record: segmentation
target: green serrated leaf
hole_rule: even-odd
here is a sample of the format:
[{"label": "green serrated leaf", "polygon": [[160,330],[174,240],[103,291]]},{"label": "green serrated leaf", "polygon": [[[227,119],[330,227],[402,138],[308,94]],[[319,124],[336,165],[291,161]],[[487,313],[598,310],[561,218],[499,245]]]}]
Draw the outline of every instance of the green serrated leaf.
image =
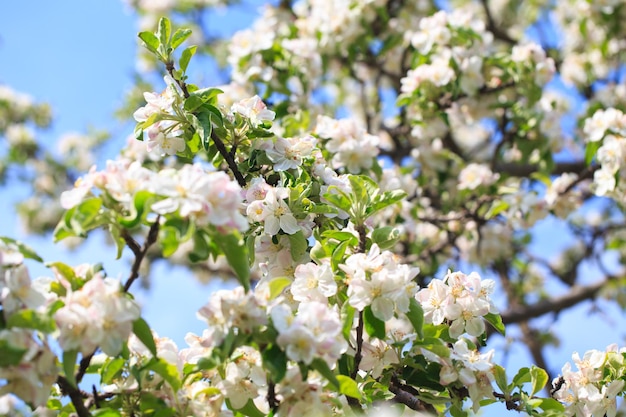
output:
[{"label": "green serrated leaf", "polygon": [[372,242],[377,244],[381,250],[384,250],[392,248],[395,246],[400,237],[400,230],[392,226],[385,226],[387,227],[378,228],[373,231],[371,236]]},{"label": "green serrated leaf", "polygon": [[181,383],[176,365],[170,363],[162,359],[153,358],[153,359],[149,361],[143,369],[145,369],[153,371],[162,377],[172,388],[176,392],[180,389]]},{"label": "green serrated leaf", "polygon": [[171,41],[171,45],[172,49],[176,49],[179,46],[192,34],[192,30],[187,28],[180,28],[175,31],[175,32],[172,37]]},{"label": "green serrated leaf", "polygon": [[530,396],[534,395],[543,389],[548,381],[549,377],[546,371],[536,366],[531,366],[530,371],[532,390]]},{"label": "green serrated leaf", "polygon": [[371,216],[381,210],[388,207],[393,205],[406,198],[407,194],[401,190],[395,190],[386,192],[376,197],[368,208],[367,211],[367,215]]},{"label": "green serrated leaf", "polygon": [[138,34],[139,38],[144,42],[144,46],[151,52],[157,54],[160,43],[158,38],[151,31],[145,31]]},{"label": "green serrated leaf", "polygon": [[484,316],[485,320],[492,325],[493,328],[497,331],[504,336],[505,334],[505,327],[502,321],[502,317],[499,314],[489,313],[488,314]]},{"label": "green serrated leaf", "polygon": [[140,317],[133,322],[133,332],[137,337],[145,346],[152,354],[155,358],[157,355],[157,348],[150,328],[146,321]]},{"label": "green serrated leaf", "polygon": [[169,19],[165,17],[161,17],[158,23],[157,36],[159,40],[161,45],[164,48],[170,47],[171,29],[171,23]]},{"label": "green serrated leaf", "polygon": [[293,260],[296,262],[300,261],[306,253],[308,248],[308,242],[301,229],[299,231],[293,234],[287,235],[290,242],[290,252]]},{"label": "green serrated leaf", "polygon": [[352,329],[354,326],[354,319],[356,311],[354,307],[350,306],[346,301],[341,308],[342,332],[345,339],[349,342]]},{"label": "green serrated leaf", "polygon": [[181,52],[181,57],[179,61],[179,68],[184,72],[182,73],[186,72],[188,66],[191,59],[195,54],[197,49],[197,46],[193,45],[188,47]]},{"label": "green serrated leaf", "polygon": [[103,384],[110,384],[116,376],[120,375],[125,363],[124,359],[119,357],[110,360],[106,363],[102,369],[101,374],[101,380]]},{"label": "green serrated leaf", "polygon": [[524,367],[520,369],[519,369],[518,373],[515,375],[512,381],[512,384],[519,387],[525,383],[530,382],[531,378],[530,373],[530,371],[528,367]]},{"label": "green serrated leaf", "polygon": [[350,212],[352,204],[348,196],[342,190],[335,186],[329,186],[327,192],[323,196],[326,200],[330,204],[341,210],[346,212]]},{"label": "green serrated leaf", "polygon": [[357,384],[353,379],[348,376],[344,375],[337,375],[337,379],[339,383],[339,388],[338,392],[347,396],[361,400],[363,398]]},{"label": "green serrated leaf", "polygon": [[322,237],[330,239],[334,239],[340,242],[345,241],[349,241],[350,245],[354,246],[358,245],[358,237],[354,235],[354,233],[348,231],[338,230],[327,230],[322,233]]},{"label": "green serrated leaf", "polygon": [[598,150],[602,145],[603,141],[595,141],[593,142],[589,142],[586,144],[585,153],[585,162],[587,166],[591,165],[596,155]]},{"label": "green serrated leaf", "polygon": [[499,365],[495,365],[493,369],[493,373],[497,386],[499,387],[503,394],[507,395],[509,393],[508,386],[507,378],[505,369]]},{"label": "green serrated leaf", "polygon": [[411,297],[410,299],[409,312],[405,313],[407,317],[413,326],[417,334],[419,339],[423,339],[424,337],[423,327],[424,323],[424,313],[423,309],[419,303],[415,298]]},{"label": "green serrated leaf", "polygon": [[259,410],[250,398],[247,403],[240,409],[234,409],[231,404],[228,398],[226,401],[227,407],[234,411],[237,411],[236,415],[242,414],[249,417],[266,417],[266,415]]},{"label": "green serrated leaf", "polygon": [[292,280],[286,277],[279,277],[272,279],[269,283],[269,299],[272,300],[282,293],[284,289],[292,283]]}]

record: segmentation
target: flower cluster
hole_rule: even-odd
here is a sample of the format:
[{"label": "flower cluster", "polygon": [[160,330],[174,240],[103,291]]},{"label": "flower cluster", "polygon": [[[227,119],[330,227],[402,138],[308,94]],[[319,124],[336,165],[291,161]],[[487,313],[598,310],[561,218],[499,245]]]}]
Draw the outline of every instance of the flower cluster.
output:
[{"label": "flower cluster", "polygon": [[142,166],[141,163],[121,159],[116,161],[108,161],[105,171],[97,171],[93,166],[89,173],[77,180],[74,188],[61,194],[61,202],[64,208],[69,209],[94,196],[99,196],[105,205],[118,212],[125,214],[132,213],[134,200],[142,192],[148,192],[156,197],[149,208],[154,212],[166,217],[176,215],[185,218],[192,218],[200,225],[212,224],[216,226],[243,230],[247,230],[247,221],[239,211],[241,203],[240,187],[226,173],[208,171],[200,165],[185,165],[178,170],[172,168],[164,169],[157,173]]},{"label": "flower cluster", "polygon": [[416,294],[416,298],[420,303],[424,311],[425,322],[437,325],[444,323],[450,324],[449,333],[451,337],[457,338],[464,333],[477,337],[482,335],[485,331],[484,315],[497,313],[497,309],[489,296],[494,290],[495,282],[489,279],[483,280],[475,271],[468,275],[461,272],[448,272],[443,280],[434,279],[429,283],[427,288],[422,289]]},{"label": "flower cluster", "polygon": [[147,103],[146,106],[142,107],[135,111],[134,118],[137,122],[146,124],[145,135],[147,139],[146,147],[149,152],[154,152],[162,156],[167,155],[174,155],[185,150],[186,144],[182,136],[184,132],[178,116],[175,111],[174,105],[181,94],[175,82],[170,76],[164,77],[168,87],[160,94],[157,93],[145,92],[144,97]]},{"label": "flower cluster", "polygon": [[137,304],[122,292],[120,281],[109,278],[105,278],[99,273],[97,273],[77,291],[72,290],[68,283],[67,294],[64,298],[64,306],[57,310],[53,316],[60,331],[59,344],[64,351],[78,350],[85,355],[92,354],[98,346],[107,354],[112,356],[116,355],[121,351],[131,332],[133,322],[140,317],[140,310]]},{"label": "flower cluster", "polygon": [[209,328],[209,333],[205,338],[213,345],[219,345],[230,331],[250,332],[254,329],[266,324],[267,320],[266,312],[262,302],[252,293],[244,291],[243,287],[237,287],[232,290],[220,290],[216,292],[210,297],[209,302],[200,309],[197,314],[199,319],[206,321]]},{"label": "flower cluster", "polygon": [[600,416],[616,417],[616,396],[621,395],[625,384],[623,377],[625,369],[624,364],[624,349],[618,350],[616,345],[611,345],[604,351],[592,350],[585,353],[582,358],[576,351],[571,357],[578,370],[572,370],[572,364],[568,362],[563,366],[561,375],[553,381],[553,397],[568,405],[564,415],[581,417]]},{"label": "flower cluster", "polygon": [[342,326],[338,311],[327,304],[316,301],[301,302],[295,315],[286,304],[279,304],[273,307],[270,312],[273,324],[279,334],[277,341],[280,347],[284,349],[289,359],[309,365],[316,358],[320,358],[326,361],[331,367],[347,349],[347,343],[342,334]]},{"label": "flower cluster", "polygon": [[325,144],[325,149],[333,154],[332,163],[333,168],[338,168],[345,167],[349,173],[355,174],[372,167],[374,159],[379,153],[379,149],[380,139],[376,136],[369,134],[364,128],[360,126],[352,119],[346,119],[338,120],[330,118],[326,116],[320,116],[317,120],[317,124],[314,133],[321,138],[329,139]]},{"label": "flower cluster", "polygon": [[389,251],[381,251],[377,244],[373,244],[367,254],[357,253],[348,257],[340,267],[346,274],[349,281],[347,294],[349,304],[361,312],[366,307],[370,306],[373,314],[381,320],[388,321],[393,317],[395,312],[408,313],[411,296],[414,297],[418,289],[414,279],[419,272],[419,268],[398,263],[397,258]]},{"label": "flower cluster", "polygon": [[45,405],[50,395],[50,391],[58,375],[57,358],[55,354],[47,344],[37,340],[29,329],[14,328],[0,330],[0,346],[4,346],[3,352],[7,352],[6,346],[11,354],[3,357],[3,364],[9,365],[0,367],[0,378],[4,382],[0,389],[0,398],[5,394],[11,393],[17,396],[34,408]]},{"label": "flower cluster", "polygon": [[492,382],[494,378],[492,371],[494,366],[493,359],[495,351],[491,350],[485,353],[481,353],[474,347],[470,347],[468,341],[461,339],[453,344],[449,357],[440,357],[422,348],[422,353],[433,361],[441,364],[440,379],[440,383],[445,386],[459,382],[468,389],[470,398],[473,404],[472,408],[474,412],[480,410],[480,401],[484,399],[493,399],[493,393]]},{"label": "flower cluster", "polygon": [[596,154],[596,159],[600,166],[599,170],[595,171],[594,178],[595,194],[601,196],[614,196],[619,198],[625,194],[624,181],[617,182],[616,178],[626,178],[626,167],[622,162],[626,153],[626,115],[621,111],[614,108],[609,108],[605,110],[601,109],[596,111],[591,118],[586,119],[583,129],[586,139],[590,144],[601,142]]}]

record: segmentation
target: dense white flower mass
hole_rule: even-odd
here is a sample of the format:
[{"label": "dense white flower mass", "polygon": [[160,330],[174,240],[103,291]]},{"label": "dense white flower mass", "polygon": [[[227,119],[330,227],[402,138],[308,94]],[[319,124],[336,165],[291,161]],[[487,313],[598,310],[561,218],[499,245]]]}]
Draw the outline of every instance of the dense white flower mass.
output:
[{"label": "dense white flower mass", "polygon": [[108,278],[104,278],[99,274],[95,274],[78,292],[67,289],[68,293],[64,300],[64,306],[55,312],[54,318],[60,331],[59,344],[63,350],[78,350],[85,355],[91,354],[98,347],[106,354],[113,356],[118,354],[127,340],[132,330],[132,323],[140,317],[140,310],[138,305],[121,291],[121,285],[119,281]]},{"label": "dense white flower mass", "polygon": [[498,311],[490,296],[494,289],[495,282],[489,279],[484,280],[475,272],[468,275],[461,272],[448,271],[443,280],[433,279],[426,288],[419,290],[415,296],[422,306],[424,313],[424,318],[427,323],[441,324],[447,321],[450,325],[449,335],[456,338],[465,333],[477,337],[482,335],[485,331],[485,325],[483,317],[488,314],[496,314]]}]

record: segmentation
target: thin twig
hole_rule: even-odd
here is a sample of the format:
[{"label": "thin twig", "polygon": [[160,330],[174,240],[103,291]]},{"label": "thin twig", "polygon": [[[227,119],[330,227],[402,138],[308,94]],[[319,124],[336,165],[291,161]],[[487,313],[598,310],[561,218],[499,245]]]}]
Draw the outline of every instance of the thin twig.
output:
[{"label": "thin twig", "polygon": [[140,248],[136,241],[131,237],[127,231],[123,228],[122,237],[135,255],[135,259],[132,266],[130,275],[124,286],[124,292],[128,292],[132,284],[139,276],[139,270],[142,262],[151,246],[157,241],[160,217],[159,215],[151,226],[143,246]]},{"label": "thin twig", "polygon": [[91,417],[91,413],[89,411],[85,406],[83,399],[90,396],[72,385],[66,378],[62,376],[58,376],[56,381],[63,394],[69,396],[78,416],[79,417]]}]

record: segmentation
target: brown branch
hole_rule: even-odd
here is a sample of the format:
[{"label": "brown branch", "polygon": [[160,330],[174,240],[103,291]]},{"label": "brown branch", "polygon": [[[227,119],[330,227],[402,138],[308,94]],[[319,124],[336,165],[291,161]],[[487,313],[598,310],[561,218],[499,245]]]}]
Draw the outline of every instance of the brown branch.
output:
[{"label": "brown branch", "polygon": [[225,146],[223,141],[217,135],[213,129],[211,132],[211,136],[220,154],[226,162],[238,183],[242,187],[246,187],[246,181],[238,167],[234,158],[227,150]]},{"label": "brown branch", "polygon": [[568,293],[561,296],[543,300],[531,305],[516,306],[501,314],[502,320],[504,324],[512,324],[538,317],[551,312],[555,313],[568,308],[572,307],[585,300],[593,299],[597,294],[610,280],[606,279],[587,286],[573,286]]},{"label": "brown branch", "polygon": [[[531,174],[539,171],[540,167],[536,165],[530,164],[502,163],[497,163],[494,167],[494,172],[503,173],[518,177],[526,177]],[[586,162],[582,161],[562,162],[556,163],[550,175],[560,175],[568,172],[581,174],[587,167]]]},{"label": "brown branch", "polygon": [[405,405],[411,409],[416,411],[427,412],[431,413],[435,412],[434,408],[429,404],[425,403],[415,396],[416,395],[410,391],[415,391],[412,388],[401,383],[395,375],[391,378],[389,385],[389,391],[395,394],[394,401]]},{"label": "brown branch", "polygon": [[151,226],[149,230],[148,235],[144,243],[143,247],[140,248],[138,243],[130,236],[127,230],[123,228],[121,235],[135,256],[135,259],[132,266],[130,275],[124,286],[124,292],[128,292],[132,284],[139,276],[139,271],[141,264],[149,249],[157,240],[158,236],[160,216],[157,216],[156,220]]},{"label": "brown branch", "polygon": [[69,396],[78,416],[79,417],[91,417],[91,413],[89,411],[86,407],[83,401],[88,395],[72,385],[66,378],[62,376],[58,376],[56,382],[58,384],[62,394]]}]

